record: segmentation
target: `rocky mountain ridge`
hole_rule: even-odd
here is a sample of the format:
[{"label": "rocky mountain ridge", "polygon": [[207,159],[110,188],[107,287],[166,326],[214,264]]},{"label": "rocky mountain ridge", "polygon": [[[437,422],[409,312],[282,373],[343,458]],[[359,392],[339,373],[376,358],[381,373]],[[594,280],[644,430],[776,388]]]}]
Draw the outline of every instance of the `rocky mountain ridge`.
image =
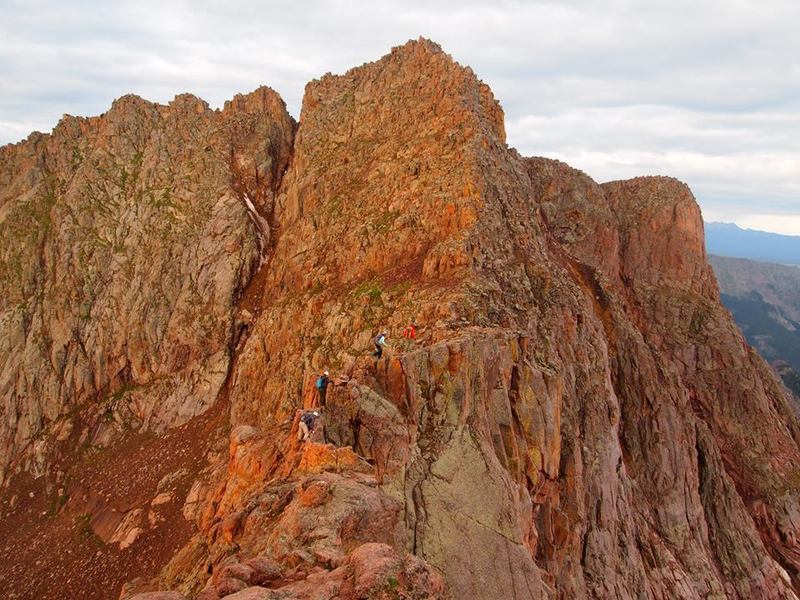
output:
[{"label": "rocky mountain ridge", "polygon": [[705,222],[707,251],[711,254],[728,257],[732,257],[785,265],[800,265],[800,236],[790,235],[744,228],[739,227],[732,223]]},{"label": "rocky mountain ridge", "polygon": [[[663,176],[602,184],[558,161],[523,157],[506,146],[502,111],[487,86],[432,43],[422,39],[399,47],[378,61],[308,84],[298,127],[270,89],[238,98],[218,112],[186,96],[165,107],[127,98],[101,118],[63,122],[52,134],[1,150],[0,226],[20,237],[3,258],[4,295],[23,292],[3,305],[3,462],[7,476],[5,515],[29,514],[30,531],[85,532],[74,551],[90,545],[120,576],[101,587],[73,583],[85,597],[111,597],[114,584],[135,577],[120,593],[124,598],[607,598],[797,598],[798,581],[798,420],[773,373],[746,344],[719,300],[718,288],[705,256],[701,215],[687,186]],[[39,565],[22,562],[1,575],[13,597],[56,597],[34,574],[74,561],[44,552]],[[325,367],[337,376],[312,442],[297,442],[298,407],[314,405],[314,378]],[[389,354],[378,362],[369,356],[371,338],[379,328],[391,331]],[[46,498],[55,498],[50,524],[39,525],[34,513]],[[16,549],[21,533],[2,530],[0,545]],[[411,321],[420,327],[416,342],[395,335]],[[153,557],[147,568],[129,566],[132,555]],[[128,481],[137,464],[143,469],[134,495]]]}]

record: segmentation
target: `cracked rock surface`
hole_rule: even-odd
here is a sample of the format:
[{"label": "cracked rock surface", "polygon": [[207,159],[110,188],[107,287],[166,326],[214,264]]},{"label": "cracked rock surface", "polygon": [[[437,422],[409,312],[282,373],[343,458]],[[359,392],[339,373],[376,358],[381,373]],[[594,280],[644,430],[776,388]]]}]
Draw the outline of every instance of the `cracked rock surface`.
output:
[{"label": "cracked rock surface", "polygon": [[74,435],[87,443],[108,446],[123,428],[159,431],[183,423],[212,406],[226,377],[230,362],[236,300],[258,265],[260,238],[269,234],[253,227],[246,203],[270,214],[273,191],[289,157],[294,126],[279,97],[267,87],[229,102],[222,111],[211,111],[204,102],[190,95],[178,96],[166,107],[131,96],[120,97],[103,116],[85,119],[65,116],[50,136],[34,133],[26,141],[0,149],[0,223],[4,242],[0,251],[0,389],[0,479],[19,467],[40,476],[60,443]]}]

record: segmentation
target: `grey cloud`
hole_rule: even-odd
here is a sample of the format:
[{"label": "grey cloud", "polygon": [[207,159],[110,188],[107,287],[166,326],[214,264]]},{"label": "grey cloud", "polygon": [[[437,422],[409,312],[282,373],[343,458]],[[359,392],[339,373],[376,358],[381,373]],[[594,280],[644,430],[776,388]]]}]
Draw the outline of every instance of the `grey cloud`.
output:
[{"label": "grey cloud", "polygon": [[436,40],[462,64],[470,65],[492,88],[506,110],[509,141],[523,153],[558,157],[601,180],[653,173],[672,174],[690,183],[706,212],[757,216],[800,214],[800,117],[800,39],[795,30],[800,18],[800,3],[786,0],[695,1],[579,0],[569,2],[385,1],[326,2],[186,1],[105,2],[82,0],[70,2],[6,0],[0,8],[0,144],[18,140],[33,128],[49,130],[62,114],[100,114],[116,96],[132,92],[162,103],[187,90],[218,106],[233,95],[267,83],[279,92],[297,117],[305,82],[329,71],[337,73],[386,53],[390,47],[422,35]]}]

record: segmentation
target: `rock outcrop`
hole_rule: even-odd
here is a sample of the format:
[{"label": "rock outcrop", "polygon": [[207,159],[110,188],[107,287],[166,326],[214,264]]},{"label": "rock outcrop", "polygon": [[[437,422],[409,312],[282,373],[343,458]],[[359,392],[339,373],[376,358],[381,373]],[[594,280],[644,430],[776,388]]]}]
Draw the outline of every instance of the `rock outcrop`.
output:
[{"label": "rock outcrop", "polygon": [[0,431],[0,481],[12,465],[41,476],[58,444],[77,436],[82,443],[107,446],[124,427],[157,431],[183,423],[213,405],[227,375],[236,335],[235,302],[260,262],[259,250],[267,250],[273,195],[290,155],[295,126],[279,97],[267,87],[229,102],[222,111],[211,111],[203,101],[186,94],[164,107],[130,96],[120,98],[104,116],[87,119],[65,116],[51,135],[33,134],[26,141],[0,150],[0,224],[4,241],[0,256],[0,401],[4,411]]},{"label": "rock outcrop", "polygon": [[[800,524],[800,423],[772,372],[746,344],[722,305],[705,253],[699,209],[686,185],[662,176],[600,185],[559,161],[523,157],[506,146],[502,111],[487,87],[430,41],[421,40],[396,48],[382,60],[308,84],[297,131],[271,92],[240,99],[219,113],[195,103],[197,116],[230,153],[222,162],[214,144],[202,171],[190,150],[180,168],[206,184],[205,169],[221,173],[213,193],[189,188],[183,198],[229,199],[182,223],[205,260],[185,263],[187,282],[214,281],[171,330],[184,346],[132,344],[141,354],[114,352],[92,362],[86,396],[46,396],[54,412],[36,431],[50,431],[73,406],[96,407],[109,385],[120,385],[128,411],[112,407],[115,422],[159,430],[181,423],[216,402],[226,418],[196,417],[208,434],[190,466],[180,514],[193,526],[178,552],[123,588],[122,597],[255,598],[796,598],[800,585],[800,557],[796,540]],[[314,379],[326,367],[336,378],[310,442],[297,441],[298,408],[315,405]],[[98,336],[149,330],[156,316],[116,298],[108,305],[137,313],[139,325],[98,320],[94,300],[82,327]],[[19,157],[30,142],[4,150],[18,173],[2,190],[11,206],[21,205],[28,171]],[[176,265],[140,244],[119,253],[165,270]],[[18,426],[8,425],[6,464],[24,466]],[[29,381],[32,365],[54,365],[29,354],[32,364],[6,363],[15,381]],[[48,290],[47,254],[22,289]],[[371,358],[371,338],[379,331],[390,331],[387,357]],[[35,304],[41,315],[74,315],[75,305]],[[153,380],[154,355],[166,387],[124,388]],[[26,415],[33,405],[19,393],[5,404]],[[161,116],[147,139],[161,139],[170,129]],[[206,321],[216,325],[217,336],[191,336]],[[142,303],[153,290],[144,278],[133,296]],[[397,335],[411,321],[419,328],[416,341]],[[132,537],[133,525],[108,540],[120,546]],[[247,116],[247,127],[230,125],[230,111]],[[48,452],[40,452],[36,473],[47,471]],[[145,201],[133,194],[128,202],[133,212]],[[203,234],[219,214],[215,235]],[[178,109],[146,107],[163,116]],[[31,328],[27,345],[43,338]]]}]

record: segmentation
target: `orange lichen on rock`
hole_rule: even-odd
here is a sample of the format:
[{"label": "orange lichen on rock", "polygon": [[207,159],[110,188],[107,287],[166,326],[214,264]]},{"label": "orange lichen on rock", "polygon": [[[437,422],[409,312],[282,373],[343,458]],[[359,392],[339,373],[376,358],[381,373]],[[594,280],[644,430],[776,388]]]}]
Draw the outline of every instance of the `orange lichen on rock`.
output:
[{"label": "orange lichen on rock", "polygon": [[346,471],[363,472],[371,472],[372,468],[349,447],[337,448],[331,444],[319,444],[310,442],[303,445],[300,462],[296,470],[297,473],[316,474],[327,471],[338,472]]}]

